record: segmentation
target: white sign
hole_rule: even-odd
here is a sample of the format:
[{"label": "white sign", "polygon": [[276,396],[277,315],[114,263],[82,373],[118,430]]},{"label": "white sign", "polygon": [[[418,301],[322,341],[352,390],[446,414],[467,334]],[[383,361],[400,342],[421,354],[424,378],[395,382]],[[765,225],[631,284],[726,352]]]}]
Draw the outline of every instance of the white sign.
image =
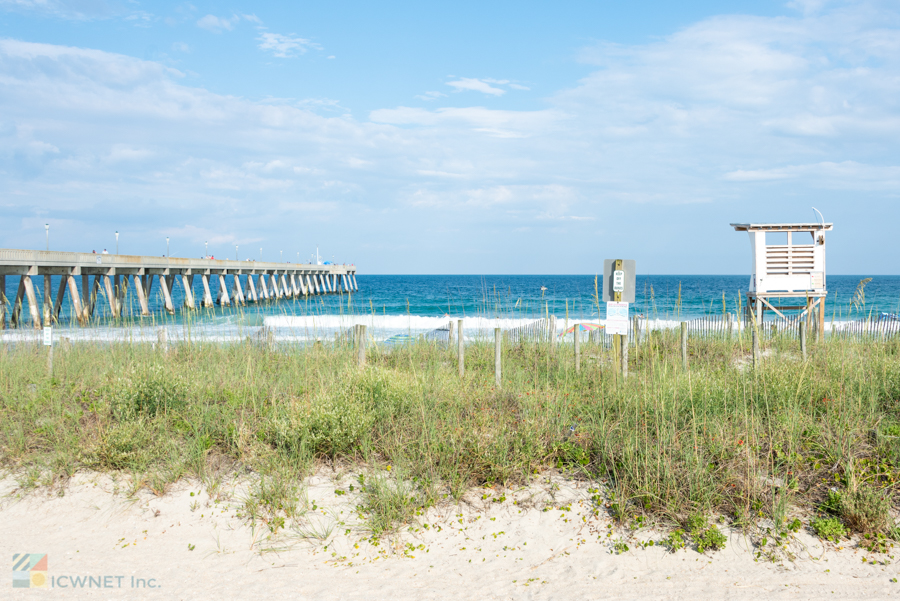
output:
[{"label": "white sign", "polygon": [[613,274],[613,292],[623,292],[625,284],[624,285],[625,273],[623,270],[615,270]]},{"label": "white sign", "polygon": [[52,327],[45,327],[43,330],[43,346],[52,346]]},{"label": "white sign", "polygon": [[606,322],[605,329],[607,334],[627,334],[629,322],[629,303],[625,302],[607,302]]}]

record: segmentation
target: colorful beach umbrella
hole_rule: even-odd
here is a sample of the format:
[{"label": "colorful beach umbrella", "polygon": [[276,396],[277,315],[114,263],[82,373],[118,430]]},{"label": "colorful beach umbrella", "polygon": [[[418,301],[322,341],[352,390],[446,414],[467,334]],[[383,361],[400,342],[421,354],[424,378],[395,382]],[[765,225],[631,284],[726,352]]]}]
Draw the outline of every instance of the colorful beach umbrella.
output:
[{"label": "colorful beach umbrella", "polygon": [[604,328],[606,326],[592,323],[577,323],[565,331],[559,336],[564,336],[567,334],[575,332],[577,327],[579,332],[588,331],[599,330]]}]

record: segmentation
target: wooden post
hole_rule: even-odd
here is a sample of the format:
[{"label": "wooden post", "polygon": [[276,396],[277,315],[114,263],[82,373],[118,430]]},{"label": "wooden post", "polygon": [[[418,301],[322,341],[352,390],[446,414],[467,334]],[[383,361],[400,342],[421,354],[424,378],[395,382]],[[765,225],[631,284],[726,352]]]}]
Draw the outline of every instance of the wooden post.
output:
[{"label": "wooden post", "polygon": [[146,316],[150,315],[148,305],[147,298],[145,294],[144,283],[142,280],[147,278],[147,276],[140,276],[136,274],[133,277],[134,286],[136,290],[142,316]]},{"label": "wooden post", "polygon": [[29,305],[29,309],[32,320],[33,327],[38,330],[42,329],[41,317],[34,289],[33,283],[30,276],[25,275],[21,277],[24,282],[25,295]]},{"label": "wooden post", "polygon": [[6,329],[6,311],[7,298],[5,294],[6,284],[5,275],[0,275],[0,330]]},{"label": "wooden post", "polygon": [[817,343],[824,342],[825,310],[825,302],[824,304],[825,296],[820,297],[818,311]]},{"label": "wooden post", "polygon": [[248,278],[247,282],[249,291],[249,299],[256,303],[258,302],[258,299],[255,285],[253,279],[253,274],[248,274]]},{"label": "wooden post", "polygon": [[621,360],[621,373],[623,380],[627,379],[628,373],[628,365],[629,343],[628,344],[629,337],[627,333],[620,336],[621,350],[620,354]]},{"label": "wooden post", "polygon": [[366,330],[367,326],[363,325],[358,325],[357,356],[357,360],[359,368],[364,368],[366,364],[366,347],[367,337]]},{"label": "wooden post", "polygon": [[275,298],[276,300],[280,298],[281,294],[278,285],[277,274],[273,272],[272,274],[269,274],[269,288],[271,288],[271,296]]},{"label": "wooden post", "polygon": [[21,322],[21,312],[23,299],[25,291],[25,286],[24,281],[26,276],[21,276],[20,279],[18,288],[13,305],[10,320],[11,327],[18,328]]},{"label": "wooden post", "polygon": [[[160,327],[157,332],[157,337],[158,341],[157,344],[160,351],[164,354],[168,354],[167,331],[165,327]],[[162,283],[164,291],[168,289],[165,283]]]},{"label": "wooden post", "polygon": [[192,282],[189,281],[189,276],[182,274],[181,276],[184,289],[184,301],[185,307],[190,309],[194,309],[195,305],[192,288]]},{"label": "wooden post", "polygon": [[53,308],[52,319],[58,322],[62,304],[67,286],[67,283],[70,278],[69,274],[63,274],[61,277],[56,297]]},{"label": "wooden post", "polygon": [[175,311],[170,291],[170,285],[171,283],[169,279],[171,276],[160,274],[159,277],[160,286],[163,292],[165,310],[170,314],[174,314]]},{"label": "wooden post", "polygon": [[233,275],[233,293],[234,301],[236,305],[246,305],[242,285],[240,279],[241,275],[237,273]]},{"label": "wooden post", "polygon": [[752,363],[754,368],[756,368],[760,357],[759,337],[757,324],[753,323],[751,326],[752,330],[751,334],[752,340],[751,342],[752,346]]},{"label": "wooden post", "polygon": [[688,334],[687,322],[681,321],[681,349],[682,365],[683,369],[688,369],[688,354],[687,350]]},{"label": "wooden post", "polygon": [[116,315],[121,316],[124,303],[125,289],[127,285],[127,276],[126,274],[124,284],[120,282],[120,276],[118,273],[114,275],[114,287],[116,303]]},{"label": "wooden post", "polygon": [[580,339],[579,324],[576,324],[574,333],[574,351],[575,369],[576,373],[580,372]]},{"label": "wooden post", "polygon": [[201,307],[213,307],[213,302],[209,282],[209,274],[202,274],[201,279],[203,286],[203,299],[201,303]]},{"label": "wooden post", "polygon": [[807,360],[807,343],[806,324],[805,320],[801,320],[798,325],[799,329],[800,347],[802,358],[804,362]]},{"label": "wooden post", "polygon": [[102,275],[95,275],[93,281],[90,291],[89,313],[92,317],[94,315],[96,306],[97,299],[100,293],[101,287],[101,283]]},{"label": "wooden post", "polygon": [[219,290],[221,294],[221,304],[227,306],[231,304],[224,273],[218,274],[219,282]]},{"label": "wooden post", "polygon": [[455,327],[455,323],[451,320],[449,323],[448,342],[448,346],[452,348],[454,343]]},{"label": "wooden post", "polygon": [[495,340],[495,384],[499,389],[501,386],[501,368],[502,370],[501,359],[502,333],[501,328],[494,328]]},{"label": "wooden post", "polygon": [[103,275],[103,281],[105,290],[112,317],[117,319],[118,313],[116,303],[116,299],[111,277],[108,275]]},{"label": "wooden post", "polygon": [[458,369],[460,378],[464,377],[465,372],[464,349],[465,349],[464,344],[463,319],[459,319],[457,322],[457,327],[458,359]]},{"label": "wooden post", "polygon": [[43,326],[51,326],[52,314],[52,280],[50,274],[43,274],[43,286],[44,290],[43,295]]},{"label": "wooden post", "polygon": [[551,315],[549,319],[549,340],[550,350],[551,354],[554,353],[557,342],[557,336],[556,332],[557,328],[557,320],[555,315]]}]

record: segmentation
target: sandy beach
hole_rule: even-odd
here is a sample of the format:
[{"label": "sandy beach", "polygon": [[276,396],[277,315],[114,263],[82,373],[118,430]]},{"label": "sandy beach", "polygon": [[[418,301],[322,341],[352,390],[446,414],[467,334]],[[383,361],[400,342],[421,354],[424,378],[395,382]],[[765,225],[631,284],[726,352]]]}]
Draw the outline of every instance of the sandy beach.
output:
[{"label": "sandy beach", "polygon": [[[22,492],[13,478],[2,479],[3,502],[0,511],[0,546],[8,558],[15,553],[46,553],[53,597],[113,599],[516,599],[520,598],[599,599],[806,599],[839,598],[879,599],[900,597],[897,564],[886,555],[870,555],[850,542],[839,548],[801,531],[792,545],[794,560],[757,559],[749,538],[731,531],[726,550],[708,554],[639,544],[665,536],[649,528],[632,533],[615,530],[606,515],[592,516],[589,484],[547,477],[517,491],[478,490],[460,502],[429,510],[417,524],[372,545],[355,510],[352,493],[346,492],[354,478],[321,473],[307,480],[308,513],[274,537],[266,524],[251,526],[241,514],[241,499],[248,485],[235,479],[224,481],[213,496],[198,482],[182,481],[161,497],[144,488],[130,496],[131,478],[81,473],[61,488]],[[31,590],[5,588],[4,599],[34,598]],[[614,543],[625,543],[629,550],[615,553]]]}]

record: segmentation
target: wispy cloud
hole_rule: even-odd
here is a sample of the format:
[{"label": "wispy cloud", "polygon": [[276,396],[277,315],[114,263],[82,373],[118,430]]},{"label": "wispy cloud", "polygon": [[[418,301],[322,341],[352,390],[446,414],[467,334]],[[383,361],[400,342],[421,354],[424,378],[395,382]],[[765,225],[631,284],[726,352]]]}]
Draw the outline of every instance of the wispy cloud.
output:
[{"label": "wispy cloud", "polygon": [[239,23],[242,18],[236,14],[230,17],[218,17],[211,14],[207,14],[196,22],[197,26],[203,29],[216,33],[220,33],[224,31],[230,31],[234,29],[235,25]]},{"label": "wispy cloud", "polygon": [[427,101],[432,101],[442,97],[446,97],[446,95],[440,92],[434,91],[428,91],[423,94],[415,96],[416,99]]},{"label": "wispy cloud", "polygon": [[263,31],[258,38],[260,49],[272,52],[275,57],[285,58],[289,58],[304,54],[311,49],[321,49],[320,45],[307,39],[299,37],[293,34],[280,34]]},{"label": "wispy cloud", "polygon": [[447,82],[448,85],[454,88],[458,91],[468,90],[481,92],[485,94],[496,96],[501,96],[507,92],[500,88],[490,85],[489,80],[484,80],[472,78],[460,78],[456,80]]}]

